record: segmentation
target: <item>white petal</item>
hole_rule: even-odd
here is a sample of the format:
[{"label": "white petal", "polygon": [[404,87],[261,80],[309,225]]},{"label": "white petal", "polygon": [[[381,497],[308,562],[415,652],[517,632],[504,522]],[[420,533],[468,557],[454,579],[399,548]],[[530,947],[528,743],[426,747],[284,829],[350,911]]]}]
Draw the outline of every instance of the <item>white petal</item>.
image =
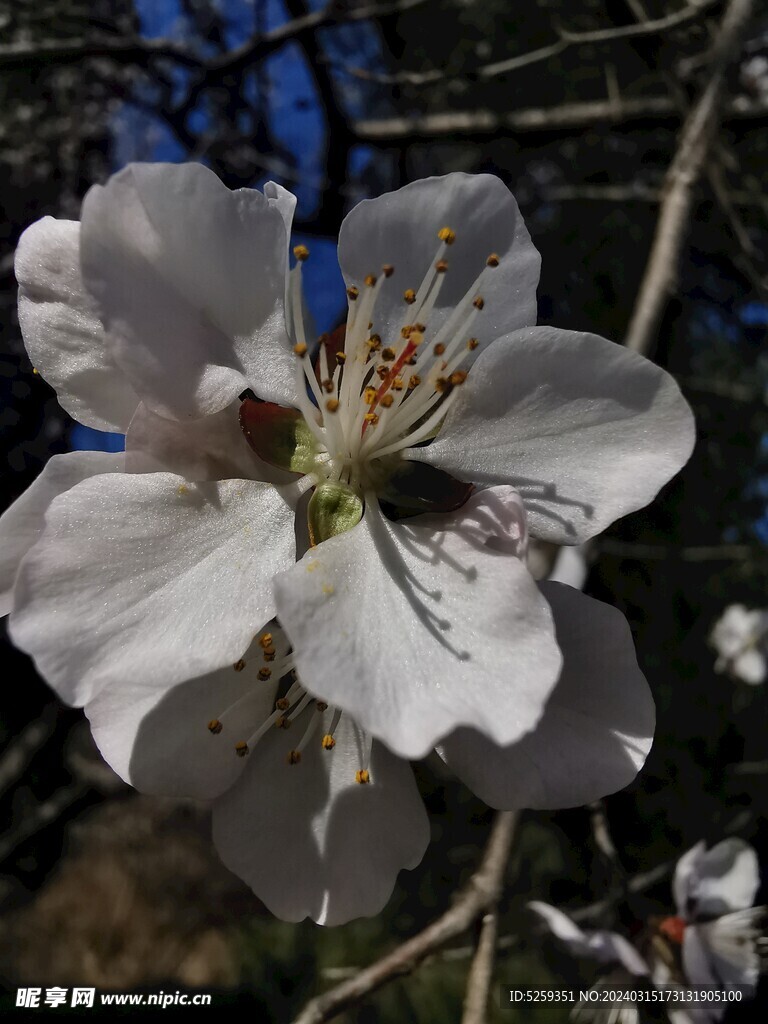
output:
[{"label": "white petal", "polygon": [[180,477],[165,473],[104,475],[83,483],[54,500],[47,514],[45,534],[23,560],[17,578],[9,630],[16,645],[33,656],[42,675],[68,703],[79,704],[90,700],[104,685],[135,677],[144,684],[170,686],[233,663],[248,646],[257,627],[275,615],[269,583],[274,573],[291,564],[295,550],[293,513],[276,488],[247,480],[189,484]]},{"label": "white petal", "polygon": [[[235,743],[248,737],[272,711],[276,684],[258,680],[256,675],[261,651],[255,640],[244,656],[246,668],[236,672],[232,665],[171,687],[163,685],[147,685],[134,675],[104,687],[85,708],[95,740],[104,758],[119,776],[142,793],[179,798],[212,799],[233,784],[246,763],[235,751]],[[224,727],[218,735],[212,734],[207,725],[246,694],[251,696],[238,716],[236,729]]]},{"label": "white petal", "polygon": [[563,912],[553,906],[541,901],[531,901],[526,905],[529,909],[542,918],[554,936],[566,945],[575,956],[582,956],[588,953],[588,943],[587,934]]},{"label": "white petal", "polygon": [[272,912],[283,920],[296,921],[309,917],[321,924],[334,925],[379,913],[390,896],[399,869],[417,866],[429,841],[429,822],[409,766],[375,741],[371,753],[369,785],[359,785],[355,780],[364,738],[349,717],[343,714],[335,736],[337,743],[333,751],[322,750],[318,734],[302,753],[301,763],[289,765],[286,756],[303,732],[306,718],[319,712],[311,708],[290,730],[271,730],[248,756],[247,770],[214,807],[214,841],[226,866],[247,882]]},{"label": "white petal", "polygon": [[561,676],[534,731],[509,746],[498,746],[474,729],[460,729],[441,744],[438,752],[452,769],[483,801],[496,808],[555,809],[582,805],[629,785],[643,764],[652,744],[655,716],[653,698],[637,663],[632,636],[624,616],[616,609],[559,583],[543,582],[540,586],[552,609],[558,643],[564,659]]},{"label": "white petal", "polygon": [[219,412],[199,419],[181,421],[160,416],[141,403],[130,425],[126,438],[126,467],[129,472],[169,471],[194,481],[231,479],[235,478],[259,480],[279,485],[292,483],[296,476],[275,468],[262,461],[249,446],[240,427],[238,418],[240,403],[236,402]]},{"label": "white petal", "polygon": [[733,661],[732,671],[735,676],[750,685],[759,685],[764,682],[766,674],[766,661],[763,652],[754,648],[743,652]]},{"label": "white petal", "polygon": [[512,194],[497,176],[483,174],[455,173],[416,181],[398,190],[358,204],[343,221],[339,239],[339,259],[346,283],[361,288],[366,274],[378,275],[383,264],[395,265],[395,273],[383,285],[374,314],[375,329],[385,338],[397,338],[401,326],[410,322],[403,294],[406,289],[417,290],[434,263],[439,244],[438,233],[444,226],[455,230],[456,240],[445,255],[449,266],[435,310],[427,322],[431,332],[437,328],[473,284],[493,252],[501,258],[499,266],[489,271],[481,291],[486,305],[471,329],[482,345],[504,334],[535,323],[537,314],[536,293],[541,262]]},{"label": "white petal", "polygon": [[603,930],[583,931],[561,911],[543,902],[529,902],[528,907],[543,918],[552,932],[569,950],[575,957],[591,957],[604,964],[615,963],[622,964],[632,975],[645,976],[650,972],[648,966],[640,955],[627,939],[616,933]]},{"label": "white petal", "polygon": [[121,472],[124,460],[123,454],[84,451],[53,456],[35,481],[6,511],[0,519],[0,616],[9,613],[13,604],[12,592],[17,571],[23,557],[42,535],[45,513],[54,498],[89,477],[104,473]]},{"label": "white petal", "polygon": [[704,844],[700,843],[681,858],[676,868],[673,889],[676,904],[679,914],[688,921],[717,916],[751,907],[759,886],[759,868],[756,852],[752,846],[740,838],[732,837],[717,844],[711,850],[705,851]]},{"label": "white petal", "polygon": [[757,984],[760,971],[760,957],[758,953],[758,944],[764,936],[768,908],[758,907],[727,914],[712,921],[687,927],[683,937],[683,964],[689,981],[694,984],[715,984],[723,987],[737,985],[752,988]]},{"label": "white petal", "polygon": [[21,235],[15,258],[15,272],[19,287],[18,314],[26,349],[34,366],[56,391],[61,405],[73,418],[90,427],[110,431],[125,431],[139,401],[127,379],[118,369],[107,343],[95,302],[84,288],[80,268],[80,223],[47,216],[33,224]]},{"label": "white petal", "polygon": [[82,261],[84,282],[95,299],[117,361],[143,400],[155,411],[172,416],[198,418],[224,409],[249,384],[262,397],[289,404],[295,392],[294,368],[284,320],[285,265],[287,240],[283,216],[278,206],[254,189],[230,190],[206,167],[193,165],[133,164],[88,193],[83,206]]},{"label": "white petal", "polygon": [[368,503],[362,522],[352,530],[322,543],[274,582],[279,618],[293,644],[300,679],[312,693],[350,712],[363,727],[403,757],[423,757],[439,739],[461,724],[471,724],[503,743],[517,739],[536,724],[558,676],[561,659],[555,640],[550,611],[516,552],[524,529],[519,497],[509,487],[476,493],[458,512],[393,523],[385,519],[375,504]]},{"label": "white petal", "polygon": [[692,413],[671,376],[642,356],[594,335],[540,327],[510,335],[490,347],[477,361],[435,442],[411,453],[469,482],[513,484],[525,501],[531,535],[558,543],[579,544],[600,532],[618,518],[647,505],[666,482],[686,463],[695,441]]}]

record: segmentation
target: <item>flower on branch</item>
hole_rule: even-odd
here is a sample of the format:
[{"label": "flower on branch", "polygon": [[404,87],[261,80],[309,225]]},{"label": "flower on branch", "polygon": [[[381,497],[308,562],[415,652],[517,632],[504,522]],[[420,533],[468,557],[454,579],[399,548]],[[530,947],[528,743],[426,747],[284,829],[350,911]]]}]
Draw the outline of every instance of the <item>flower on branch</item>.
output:
[{"label": "flower on branch", "polygon": [[342,225],[338,251],[350,305],[345,328],[317,343],[309,332],[300,283],[308,249],[288,246],[295,199],[279,186],[231,191],[202,165],[132,165],[86,195],[80,223],[43,218],[23,234],[17,256],[20,323],[31,359],[70,413],[89,426],[127,432],[124,460],[94,452],[58,456],[2,520],[0,579],[12,637],[66,702],[84,705],[103,755],[121,776],[143,791],[214,799],[214,837],[223,858],[281,917],[335,923],[380,910],[399,870],[420,861],[429,829],[407,761],[433,750],[491,806],[558,808],[590,801],[631,782],[650,748],[655,711],[625,621],[617,611],[558,583],[535,584],[524,563],[528,536],[577,545],[650,500],[687,460],[694,440],[691,413],[670,376],[647,360],[597,336],[534,326],[539,260],[512,195],[495,176],[456,174],[421,181],[353,208]]},{"label": "flower on branch", "polygon": [[744,605],[735,604],[727,607],[712,629],[709,641],[719,655],[714,666],[717,672],[727,672],[733,677],[754,686],[764,683],[766,672],[766,651],[768,647],[768,613],[761,609],[747,609]]}]

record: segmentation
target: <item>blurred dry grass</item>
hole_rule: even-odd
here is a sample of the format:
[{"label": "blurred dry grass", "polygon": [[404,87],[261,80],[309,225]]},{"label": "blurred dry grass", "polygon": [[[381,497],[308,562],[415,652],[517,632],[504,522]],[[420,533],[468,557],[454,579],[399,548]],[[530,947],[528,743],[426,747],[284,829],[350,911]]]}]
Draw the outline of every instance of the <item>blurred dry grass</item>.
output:
[{"label": "blurred dry grass", "polygon": [[195,805],[140,797],[131,797],[106,803],[70,827],[70,849],[53,876],[28,905],[0,920],[0,974],[14,984],[84,985],[110,989],[130,989],[142,985],[173,982],[192,987],[232,986],[239,980],[240,961],[231,926],[258,911],[261,904],[219,861],[209,838],[209,814]]}]

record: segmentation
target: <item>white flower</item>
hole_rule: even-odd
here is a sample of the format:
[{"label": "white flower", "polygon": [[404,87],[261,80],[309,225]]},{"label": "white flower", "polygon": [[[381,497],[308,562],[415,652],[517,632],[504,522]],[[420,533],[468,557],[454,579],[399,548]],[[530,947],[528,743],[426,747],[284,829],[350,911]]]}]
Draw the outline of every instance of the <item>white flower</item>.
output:
[{"label": "white flower", "polygon": [[[214,836],[224,859],[281,917],[334,923],[381,909],[400,867],[418,863],[427,841],[427,820],[406,761],[434,748],[493,807],[559,807],[590,801],[629,782],[648,754],[654,708],[621,614],[558,584],[535,585],[523,563],[528,530],[555,542],[580,542],[647,502],[687,459],[694,438],[690,412],[670,376],[640,357],[596,336],[533,327],[539,261],[510,192],[494,177],[457,174],[423,181],[354,208],[343,224],[338,251],[351,299],[346,339],[338,361],[321,345],[315,378],[301,300],[301,246],[289,275],[287,240],[295,199],[276,185],[230,192],[203,166],[133,165],[87,195],[81,224],[44,219],[27,230],[19,247],[20,319],[30,356],[70,412],[88,425],[127,431],[125,466],[90,452],[58,457],[1,522],[4,561],[0,568],[12,637],[67,702],[85,705],[101,750],[120,774],[144,791],[214,798]],[[305,549],[307,488],[314,488],[307,520],[318,546]]]},{"label": "white flower", "polygon": [[[768,908],[752,906],[760,884],[759,867],[756,852],[749,844],[739,838],[728,838],[707,851],[705,842],[700,842],[680,858],[676,867],[673,883],[673,893],[678,916],[662,922],[661,931],[681,943],[683,970],[688,984],[724,987],[738,985],[754,991],[766,951],[765,928],[768,921]],[[713,1012],[710,1017],[718,1020],[722,1013]]]},{"label": "white flower", "polygon": [[768,630],[768,616],[765,611],[756,609],[747,609],[744,605],[736,604],[727,607],[712,629],[710,642],[719,654],[715,667],[718,672],[726,671],[735,677],[751,685],[758,685],[764,682],[766,674],[766,658],[765,649]]},{"label": "white flower", "polygon": [[527,904],[528,908],[542,918],[554,936],[562,942],[573,956],[591,958],[602,964],[620,964],[631,976],[645,977],[650,975],[650,968],[631,943],[620,934],[606,930],[594,930],[584,931],[564,913],[555,907],[540,901],[532,901]]}]

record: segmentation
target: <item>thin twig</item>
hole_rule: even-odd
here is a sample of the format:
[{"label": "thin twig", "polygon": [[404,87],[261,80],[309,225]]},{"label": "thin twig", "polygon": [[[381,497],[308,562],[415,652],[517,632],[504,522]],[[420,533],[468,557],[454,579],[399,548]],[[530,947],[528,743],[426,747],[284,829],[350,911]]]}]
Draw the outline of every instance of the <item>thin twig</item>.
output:
[{"label": "thin twig", "polygon": [[753,12],[753,0],[730,0],[717,34],[707,74],[707,84],[685,120],[676,154],[665,177],[665,197],[660,208],[656,232],[625,341],[627,348],[646,354],[651,347],[655,331],[675,281],[678,261],[685,231],[689,221],[694,190],[716,137],[720,121],[720,110],[724,89],[726,72]]},{"label": "thin twig", "polygon": [[476,950],[469,971],[463,1009],[462,1024],[486,1024],[488,1001],[493,972],[498,928],[498,909],[495,905],[484,916],[482,920]]},{"label": "thin twig", "polygon": [[515,828],[516,816],[514,812],[504,811],[497,814],[481,863],[450,909],[419,933],[373,964],[363,969],[356,975],[310,1001],[299,1014],[293,1024],[321,1024],[373,992],[392,979],[409,973],[427,957],[452,939],[466,931],[478,917],[495,904],[501,892],[504,873]]}]

